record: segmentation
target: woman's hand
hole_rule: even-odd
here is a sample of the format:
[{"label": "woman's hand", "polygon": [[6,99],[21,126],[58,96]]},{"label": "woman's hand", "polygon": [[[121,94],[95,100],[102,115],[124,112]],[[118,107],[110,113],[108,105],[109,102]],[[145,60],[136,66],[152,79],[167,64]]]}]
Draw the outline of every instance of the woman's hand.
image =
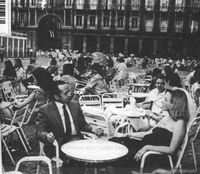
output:
[{"label": "woman's hand", "polygon": [[148,152],[148,148],[147,147],[149,146],[145,146],[137,152],[134,158],[136,161],[139,161],[142,157],[147,150]]}]

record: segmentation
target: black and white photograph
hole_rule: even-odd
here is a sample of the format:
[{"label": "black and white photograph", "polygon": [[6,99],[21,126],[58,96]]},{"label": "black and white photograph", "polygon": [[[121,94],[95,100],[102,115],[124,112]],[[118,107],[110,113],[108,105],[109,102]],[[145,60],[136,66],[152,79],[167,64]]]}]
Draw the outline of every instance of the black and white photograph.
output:
[{"label": "black and white photograph", "polygon": [[0,0],[0,133],[1,137],[0,148],[0,173],[5,174],[196,174],[200,173],[200,0]]}]

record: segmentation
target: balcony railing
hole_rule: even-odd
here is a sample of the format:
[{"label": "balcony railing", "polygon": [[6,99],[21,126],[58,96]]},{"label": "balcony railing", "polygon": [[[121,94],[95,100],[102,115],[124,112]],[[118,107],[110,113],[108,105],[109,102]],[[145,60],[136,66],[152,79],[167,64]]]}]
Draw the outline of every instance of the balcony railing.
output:
[{"label": "balcony railing", "polygon": [[184,7],[182,6],[178,7],[175,7],[175,11],[178,12],[183,12],[184,11]]},{"label": "balcony railing", "polygon": [[146,5],[145,8],[147,11],[153,11],[154,10],[154,6],[150,5]]},{"label": "balcony railing", "polygon": [[152,32],[153,30],[153,26],[146,26],[145,29],[146,32]]},{"label": "balcony railing", "polygon": [[167,26],[163,27],[164,26],[160,27],[160,32],[165,33],[167,32],[168,28]]},{"label": "balcony railing", "polygon": [[175,32],[178,33],[182,33],[183,29],[183,27],[175,27]]}]

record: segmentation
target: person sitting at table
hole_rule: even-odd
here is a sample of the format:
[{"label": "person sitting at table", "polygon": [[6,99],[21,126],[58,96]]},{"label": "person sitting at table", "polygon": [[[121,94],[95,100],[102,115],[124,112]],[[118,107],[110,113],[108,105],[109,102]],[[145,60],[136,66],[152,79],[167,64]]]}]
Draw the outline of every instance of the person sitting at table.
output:
[{"label": "person sitting at table", "polygon": [[21,59],[18,58],[14,60],[15,62],[14,67],[16,72],[17,78],[16,76],[16,81],[19,82],[23,79],[24,75],[24,70],[23,65]]},{"label": "person sitting at table", "polygon": [[166,89],[165,88],[165,79],[163,75],[159,75],[161,76],[158,76],[155,83],[156,87],[157,88],[155,88],[149,92],[149,94],[145,101],[146,102],[152,102],[152,107],[150,109],[153,113],[158,114],[162,112],[162,105],[164,101],[169,101],[170,97],[170,91]]},{"label": "person sitting at table", "polygon": [[3,72],[3,80],[6,81],[12,81],[16,79],[17,75],[13,65],[11,61],[9,60],[7,60],[4,62],[5,68]]},{"label": "person sitting at table", "polygon": [[57,64],[57,62],[55,58],[52,58],[50,62],[50,65],[46,68],[49,73],[53,76],[54,76],[58,75],[58,71],[59,67]]},{"label": "person sitting at table", "polygon": [[42,67],[37,63],[36,64],[36,59],[35,58],[31,58],[30,61],[29,65],[27,66],[26,73],[26,78],[22,80],[22,83],[27,90],[27,86],[32,83],[34,83],[34,79],[32,75],[32,72],[38,68],[38,67]]},{"label": "person sitting at table", "polygon": [[180,76],[175,72],[174,71],[169,65],[165,65],[167,66],[164,66],[164,71],[166,82],[167,88],[178,87],[182,87]]},{"label": "person sitting at table", "polygon": [[[51,158],[51,157],[55,156],[55,150],[53,144],[54,140],[57,140],[60,148],[62,144],[72,141],[83,139],[81,131],[92,132],[99,135],[102,134],[102,130],[93,128],[86,122],[79,103],[72,100],[74,94],[75,84],[73,81],[64,81],[66,82],[61,81],[55,81],[55,88],[50,94],[52,99],[50,102],[40,107],[36,120],[36,138],[40,141],[44,143],[44,151],[47,156]],[[60,158],[66,162],[64,154],[63,155],[60,150]]]},{"label": "person sitting at table", "polygon": [[[120,137],[115,137],[110,139],[110,141],[118,142],[127,146],[129,150],[129,154],[127,160],[125,160],[121,166],[127,166],[137,168],[140,166],[140,161],[145,152],[150,151],[154,151],[163,153],[168,154],[172,154],[176,153],[182,143],[186,133],[188,123],[193,119],[195,115],[193,102],[191,97],[187,91],[181,88],[175,88],[172,92],[170,103],[171,105],[169,115],[160,120],[156,126],[150,130],[145,132],[139,132],[129,133],[125,134]],[[152,160],[150,165],[153,166],[155,160]],[[156,163],[161,162],[163,160],[156,161]],[[141,139],[141,141],[133,138]],[[120,164],[113,164],[114,166]],[[167,164],[165,163],[159,163],[162,164]]]},{"label": "person sitting at table", "polygon": [[50,96],[49,95],[50,91],[54,88],[52,86],[53,82],[52,78],[48,71],[43,68],[39,67],[37,69],[32,72],[32,73],[35,83],[38,87],[38,89],[33,90],[29,96],[24,100],[22,102],[18,101],[17,100],[13,102],[13,106],[14,104],[17,108],[21,108],[36,101],[37,99],[38,103],[38,107],[44,104],[48,101]]},{"label": "person sitting at table", "polygon": [[124,83],[124,80],[128,78],[127,68],[126,64],[124,60],[124,57],[120,57],[117,59],[118,63],[115,67],[116,71],[116,73],[114,77],[114,81],[117,80],[119,84],[120,88]]},{"label": "person sitting at table", "polygon": [[91,79],[90,79],[85,88],[85,94],[89,93],[93,94],[98,95],[105,93],[112,92],[109,88],[105,81],[105,76],[106,72],[103,71],[103,67],[97,63],[95,63],[92,65],[92,69],[93,75]]},{"label": "person sitting at table", "polygon": [[159,76],[160,76],[162,72],[161,69],[160,69],[156,67],[155,69],[154,67],[152,74],[152,78],[149,88],[149,90],[151,90],[155,88],[156,88],[156,81],[158,77]]},{"label": "person sitting at table", "polygon": [[200,69],[199,71],[195,71],[194,75],[195,83],[192,84],[191,89],[191,94],[196,104],[196,107],[199,108],[200,104],[200,74],[199,76],[200,71],[199,73]]}]

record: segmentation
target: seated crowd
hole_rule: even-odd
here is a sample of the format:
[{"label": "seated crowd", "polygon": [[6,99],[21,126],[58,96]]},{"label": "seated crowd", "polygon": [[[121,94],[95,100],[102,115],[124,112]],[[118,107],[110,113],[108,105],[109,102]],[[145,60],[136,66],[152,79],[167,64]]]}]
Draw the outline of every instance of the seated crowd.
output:
[{"label": "seated crowd", "polygon": [[[82,131],[84,131],[96,134],[98,137],[103,134],[103,130],[99,128],[93,127],[87,123],[83,114],[78,98],[73,96],[78,95],[77,90],[82,91],[81,95],[87,94],[100,95],[107,93],[117,92],[110,86],[117,81],[117,89],[124,86],[127,83],[137,82],[137,78],[130,81],[128,69],[123,57],[119,57],[116,62],[110,57],[105,56],[101,53],[95,53],[90,57],[86,58],[82,57],[77,61],[69,57],[64,61],[62,65],[58,65],[56,58],[51,58],[49,66],[45,69],[36,64],[35,60],[31,60],[26,70],[24,70],[21,59],[16,59],[13,67],[11,60],[6,60],[2,81],[16,81],[21,91],[23,87],[26,93],[29,89],[29,84],[35,84],[37,88],[28,93],[28,97],[21,101],[16,100],[12,101],[12,107],[21,108],[38,100],[37,111],[35,121],[36,126],[35,135],[38,140],[44,143],[44,150],[46,155],[51,158],[56,155],[53,144],[56,139],[60,147],[65,143],[76,140],[83,139]],[[192,75],[192,82],[190,82],[189,92],[181,87],[185,87],[178,74],[168,63],[162,69],[158,67],[154,68],[150,74],[151,80],[148,93],[148,97],[141,103],[136,103],[136,107],[143,107],[146,111],[146,117],[150,120],[150,124],[148,128],[141,129],[137,132],[127,133],[121,134],[117,137],[112,137],[109,141],[117,142],[126,146],[129,151],[128,155],[123,159],[118,162],[111,163],[112,169],[115,173],[128,173],[139,168],[141,157],[148,151],[154,151],[172,155],[176,153],[182,143],[186,133],[188,123],[196,116],[196,110],[199,106],[200,93],[199,64]],[[63,172],[67,168],[77,166],[77,164],[68,160],[66,156],[60,151],[60,157],[63,161]],[[164,159],[154,159],[148,165],[150,169],[160,167],[167,167]],[[80,89],[77,88],[81,80],[85,85]],[[145,108],[145,103],[150,103],[150,107]],[[121,166],[123,171],[120,170]]]}]

